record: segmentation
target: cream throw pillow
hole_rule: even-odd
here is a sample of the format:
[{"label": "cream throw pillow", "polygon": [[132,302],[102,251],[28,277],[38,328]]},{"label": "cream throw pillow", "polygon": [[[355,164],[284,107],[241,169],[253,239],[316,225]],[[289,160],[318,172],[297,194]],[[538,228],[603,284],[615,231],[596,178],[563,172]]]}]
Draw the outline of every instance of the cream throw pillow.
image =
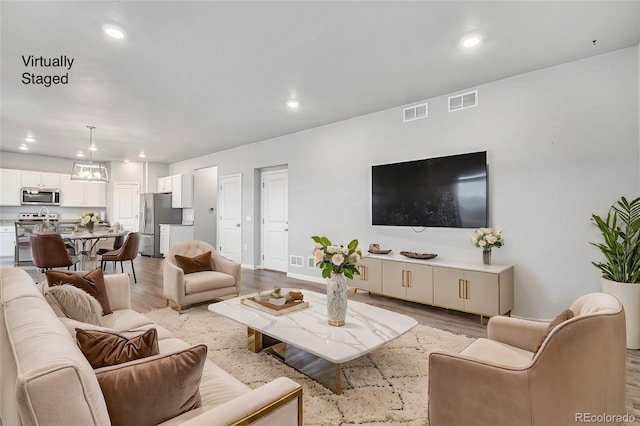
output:
[{"label": "cream throw pillow", "polygon": [[45,297],[54,310],[57,314],[62,313],[65,317],[86,323],[96,325],[100,325],[100,321],[102,314],[102,307],[99,301],[86,292],[70,284],[65,284],[48,287],[45,291]]}]

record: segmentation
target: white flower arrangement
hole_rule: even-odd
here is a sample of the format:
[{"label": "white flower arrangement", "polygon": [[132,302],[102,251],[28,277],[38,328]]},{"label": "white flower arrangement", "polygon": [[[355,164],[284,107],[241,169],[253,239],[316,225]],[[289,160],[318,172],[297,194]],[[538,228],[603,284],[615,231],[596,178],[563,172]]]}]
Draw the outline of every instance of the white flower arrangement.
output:
[{"label": "white flower arrangement", "polygon": [[100,218],[98,214],[93,211],[88,211],[83,213],[80,217],[80,221],[81,225],[85,226],[90,223],[88,222],[93,222],[94,224],[100,222]]},{"label": "white flower arrangement", "polygon": [[472,238],[472,242],[476,247],[480,247],[484,250],[490,250],[494,247],[498,248],[503,246],[504,242],[501,231],[499,230],[495,231],[491,228],[479,228],[475,233]]},{"label": "white flower arrangement", "polygon": [[313,253],[316,266],[322,269],[322,274],[325,279],[331,277],[331,272],[338,274],[343,273],[348,278],[352,279],[354,275],[360,275],[357,266],[362,257],[362,253],[358,247],[358,240],[352,240],[347,247],[334,245],[325,237],[313,236],[312,238],[316,244]]}]

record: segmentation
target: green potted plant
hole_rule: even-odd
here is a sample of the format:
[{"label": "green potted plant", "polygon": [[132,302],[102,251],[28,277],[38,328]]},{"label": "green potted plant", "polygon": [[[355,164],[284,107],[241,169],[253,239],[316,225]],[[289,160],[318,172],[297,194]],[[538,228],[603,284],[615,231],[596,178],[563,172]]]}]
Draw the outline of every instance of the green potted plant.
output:
[{"label": "green potted plant", "polygon": [[627,340],[627,348],[634,349],[640,349],[640,197],[629,202],[625,197],[621,197],[608,211],[605,219],[593,213],[592,220],[598,227],[601,232],[604,242],[590,243],[599,248],[605,258],[605,262],[592,262],[602,273],[601,288],[603,292],[613,295],[621,301],[625,309]]}]

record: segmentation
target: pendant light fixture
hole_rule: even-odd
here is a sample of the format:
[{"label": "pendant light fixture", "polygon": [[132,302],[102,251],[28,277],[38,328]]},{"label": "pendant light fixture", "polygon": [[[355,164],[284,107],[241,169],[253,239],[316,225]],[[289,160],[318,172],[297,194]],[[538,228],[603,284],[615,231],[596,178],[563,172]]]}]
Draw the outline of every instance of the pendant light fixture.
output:
[{"label": "pendant light fixture", "polygon": [[92,140],[92,133],[96,126],[86,126],[90,131],[89,158],[89,162],[83,162],[75,161],[73,165],[71,176],[71,180],[84,182],[105,183],[109,182],[108,174],[106,164],[101,162],[92,162],[92,152],[96,150]]}]

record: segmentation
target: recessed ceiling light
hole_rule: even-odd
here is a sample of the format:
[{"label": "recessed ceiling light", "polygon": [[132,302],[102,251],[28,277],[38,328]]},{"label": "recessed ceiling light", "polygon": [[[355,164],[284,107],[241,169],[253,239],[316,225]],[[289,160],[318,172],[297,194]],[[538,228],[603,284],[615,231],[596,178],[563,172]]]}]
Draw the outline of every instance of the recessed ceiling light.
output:
[{"label": "recessed ceiling light", "polygon": [[128,163],[131,161],[128,159],[124,159],[124,163]]},{"label": "recessed ceiling light", "polygon": [[32,142],[36,142],[36,139],[31,136],[26,136],[24,140],[27,142],[32,143]]},{"label": "recessed ceiling light", "polygon": [[115,26],[116,25],[107,24],[102,27],[103,31],[109,36],[116,39],[121,39],[125,38],[126,34],[124,30],[119,27]]},{"label": "recessed ceiling light", "polygon": [[295,99],[291,99],[287,101],[287,106],[292,109],[295,109],[299,107],[299,101]]},{"label": "recessed ceiling light", "polygon": [[464,38],[461,43],[463,47],[468,48],[476,46],[480,43],[480,38],[476,36],[470,36],[465,38]]},{"label": "recessed ceiling light", "polygon": [[79,152],[75,155],[78,157],[84,157],[84,153],[81,151],[77,151]]},{"label": "recessed ceiling light", "polygon": [[27,145],[23,144],[21,145],[20,145],[19,149],[22,150],[29,150],[29,147]]},{"label": "recessed ceiling light", "polygon": [[91,151],[97,151],[97,148],[93,143],[87,148]]},{"label": "recessed ceiling light", "polygon": [[139,155],[140,158],[145,158],[146,156],[144,152],[142,150]]}]

